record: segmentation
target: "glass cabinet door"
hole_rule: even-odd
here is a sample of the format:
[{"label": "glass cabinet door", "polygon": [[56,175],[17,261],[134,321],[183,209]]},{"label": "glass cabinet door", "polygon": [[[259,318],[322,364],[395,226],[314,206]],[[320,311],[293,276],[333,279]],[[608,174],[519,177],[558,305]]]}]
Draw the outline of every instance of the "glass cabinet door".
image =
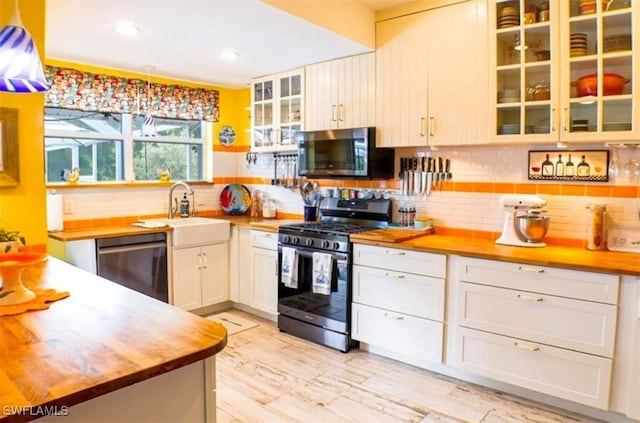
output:
[{"label": "glass cabinet door", "polygon": [[302,101],[301,76],[299,73],[293,75],[283,76],[279,78],[280,89],[279,102],[280,106],[279,111],[279,127],[280,125],[278,144],[283,145],[290,145],[295,144],[295,134],[301,130]]},{"label": "glass cabinet door", "polygon": [[273,111],[273,99],[274,93],[273,80],[263,80],[265,81],[254,82],[252,86],[253,92],[252,134],[252,146],[257,147],[264,147],[273,145],[273,137],[272,135],[274,122]]},{"label": "glass cabinet door", "polygon": [[496,42],[495,59],[497,100],[496,111],[496,135],[500,138],[527,135],[540,140],[550,139],[556,130],[552,123],[554,110],[553,103],[558,98],[557,73],[551,65],[557,63],[558,52],[553,48],[556,37],[556,29],[552,24],[552,19],[557,20],[555,4],[540,0],[496,1],[495,14],[495,36]]},{"label": "glass cabinet door", "polygon": [[573,141],[603,141],[636,139],[640,136],[639,119],[636,110],[634,75],[637,60],[633,53],[634,15],[640,13],[638,0],[494,0],[489,17],[493,19],[495,44],[492,53],[495,66],[495,129],[495,137],[498,141],[517,142],[525,137],[527,141],[540,142]]},{"label": "glass cabinet door", "polygon": [[568,94],[568,105],[564,107],[563,131],[569,134],[570,138],[595,137],[599,139],[622,139],[630,137],[634,130],[634,112],[633,95],[635,91],[633,77],[633,55],[632,51],[633,31],[632,0],[602,1],[572,0],[565,3],[569,24],[569,35],[563,38],[564,50],[568,52],[568,78],[566,90]]}]

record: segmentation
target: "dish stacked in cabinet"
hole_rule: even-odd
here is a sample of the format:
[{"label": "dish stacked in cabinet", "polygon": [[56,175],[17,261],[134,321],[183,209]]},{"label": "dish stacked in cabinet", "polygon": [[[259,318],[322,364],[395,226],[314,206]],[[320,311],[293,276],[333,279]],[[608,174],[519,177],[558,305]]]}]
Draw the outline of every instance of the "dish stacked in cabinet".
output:
[{"label": "dish stacked in cabinet", "polygon": [[456,366],[471,372],[515,385],[602,409],[608,409],[616,326],[619,276],[513,263],[499,262],[461,257],[459,263],[458,314]]},{"label": "dish stacked in cabinet", "polygon": [[352,338],[370,345],[370,350],[412,364],[421,366],[442,361],[443,344],[446,261],[445,255],[355,244],[354,249],[352,321]]}]

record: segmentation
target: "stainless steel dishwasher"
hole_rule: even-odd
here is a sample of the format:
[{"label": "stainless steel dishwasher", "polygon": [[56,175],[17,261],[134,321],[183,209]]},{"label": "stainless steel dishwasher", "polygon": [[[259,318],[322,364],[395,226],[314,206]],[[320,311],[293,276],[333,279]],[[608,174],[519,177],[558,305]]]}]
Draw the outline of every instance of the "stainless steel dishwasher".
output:
[{"label": "stainless steel dishwasher", "polygon": [[167,253],[166,232],[97,239],[96,243],[97,251],[97,271],[98,275],[149,296],[168,303],[168,286]]}]

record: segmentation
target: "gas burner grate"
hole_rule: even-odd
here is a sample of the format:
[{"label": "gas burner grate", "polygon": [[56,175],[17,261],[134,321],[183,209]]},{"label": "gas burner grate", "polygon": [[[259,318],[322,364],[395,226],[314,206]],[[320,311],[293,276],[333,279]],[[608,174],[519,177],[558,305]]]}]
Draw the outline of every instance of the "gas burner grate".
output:
[{"label": "gas burner grate", "polygon": [[333,234],[350,234],[375,229],[375,228],[366,226],[333,222],[312,222],[308,223],[302,224],[285,225],[281,226],[282,229],[293,230],[304,232],[326,233]]}]

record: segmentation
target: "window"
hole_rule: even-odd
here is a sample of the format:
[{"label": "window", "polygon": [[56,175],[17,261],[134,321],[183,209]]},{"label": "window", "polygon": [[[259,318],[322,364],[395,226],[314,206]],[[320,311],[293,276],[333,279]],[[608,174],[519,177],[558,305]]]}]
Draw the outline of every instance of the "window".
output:
[{"label": "window", "polygon": [[157,137],[146,137],[141,135],[144,117],[104,112],[85,112],[76,110],[55,108],[45,108],[45,147],[46,179],[47,183],[64,181],[65,173],[76,168],[80,168],[80,181],[91,182],[154,181],[158,179],[158,170],[171,169],[172,180],[205,180],[205,161],[209,158],[203,153],[211,150],[204,137],[210,123],[190,120],[164,119],[155,119]]}]

